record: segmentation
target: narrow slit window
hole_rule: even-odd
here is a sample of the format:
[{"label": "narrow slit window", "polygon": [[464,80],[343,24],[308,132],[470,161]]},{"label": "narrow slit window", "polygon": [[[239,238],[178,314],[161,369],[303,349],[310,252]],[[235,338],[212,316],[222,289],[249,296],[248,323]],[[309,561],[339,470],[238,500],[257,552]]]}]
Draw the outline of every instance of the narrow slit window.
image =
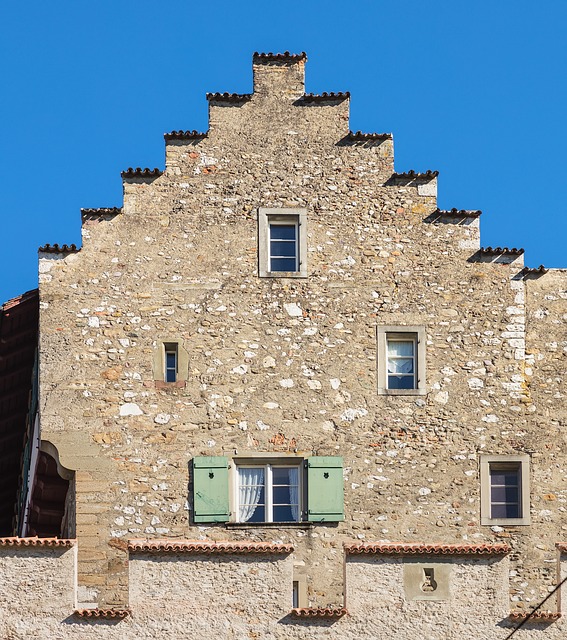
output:
[{"label": "narrow slit window", "polygon": [[178,348],[176,344],[164,344],[165,356],[164,360],[165,368],[165,373],[164,378],[165,382],[176,382],[178,377]]}]

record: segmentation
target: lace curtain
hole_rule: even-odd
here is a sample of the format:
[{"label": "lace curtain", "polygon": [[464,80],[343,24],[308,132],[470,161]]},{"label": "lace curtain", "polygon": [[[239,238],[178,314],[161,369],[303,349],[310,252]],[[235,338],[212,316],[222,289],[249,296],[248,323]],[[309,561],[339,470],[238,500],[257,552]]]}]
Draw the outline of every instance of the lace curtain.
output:
[{"label": "lace curtain", "polygon": [[250,520],[254,514],[259,503],[264,483],[264,468],[244,468],[240,467],[238,470],[239,478],[239,522],[246,522]]}]

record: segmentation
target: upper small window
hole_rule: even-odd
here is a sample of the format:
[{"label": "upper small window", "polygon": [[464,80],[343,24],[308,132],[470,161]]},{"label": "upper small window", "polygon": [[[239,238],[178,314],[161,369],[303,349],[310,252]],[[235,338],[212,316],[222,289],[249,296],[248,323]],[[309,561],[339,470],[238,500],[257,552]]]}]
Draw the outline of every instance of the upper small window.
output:
[{"label": "upper small window", "polygon": [[306,257],[306,209],[269,209],[261,208],[258,213],[259,269],[259,277],[306,277],[307,273]]},{"label": "upper small window", "polygon": [[495,456],[483,455],[480,462],[481,484],[481,524],[490,525],[524,525],[530,523],[529,504],[529,459],[528,455],[512,456],[499,455]]},{"label": "upper small window", "polygon": [[378,326],[377,331],[377,340],[378,392],[383,394],[400,395],[417,395],[425,394],[425,331],[423,327],[407,326],[396,327],[390,326]]},{"label": "upper small window", "polygon": [[174,343],[170,344],[165,343],[164,346],[165,355],[164,362],[165,367],[164,376],[164,382],[176,382],[178,377],[178,345]]},{"label": "upper small window", "polygon": [[188,376],[189,357],[187,352],[183,347],[181,342],[171,338],[166,340],[160,341],[155,344],[152,362],[152,371],[155,386],[159,388],[173,388],[185,386]]}]

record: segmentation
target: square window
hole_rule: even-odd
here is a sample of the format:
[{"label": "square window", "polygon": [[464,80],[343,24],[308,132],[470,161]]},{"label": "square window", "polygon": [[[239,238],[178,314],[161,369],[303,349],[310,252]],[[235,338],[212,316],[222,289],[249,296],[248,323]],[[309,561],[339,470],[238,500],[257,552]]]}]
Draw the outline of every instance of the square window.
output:
[{"label": "square window", "polygon": [[377,330],[377,339],[378,393],[386,395],[422,395],[426,393],[425,382],[425,331],[424,327],[409,326],[405,327],[379,326]]},{"label": "square window", "polygon": [[299,465],[289,466],[271,464],[255,465],[242,464],[237,466],[237,521],[254,523],[263,522],[299,522],[302,516],[301,505],[301,477]]},{"label": "square window", "polygon": [[522,525],[530,523],[529,514],[529,458],[526,454],[521,456],[481,456],[480,468],[481,474],[481,524],[486,525]]},{"label": "square window", "polygon": [[306,256],[307,251],[306,236],[306,209],[270,209],[260,208],[258,213],[259,271],[260,277],[307,277]]}]

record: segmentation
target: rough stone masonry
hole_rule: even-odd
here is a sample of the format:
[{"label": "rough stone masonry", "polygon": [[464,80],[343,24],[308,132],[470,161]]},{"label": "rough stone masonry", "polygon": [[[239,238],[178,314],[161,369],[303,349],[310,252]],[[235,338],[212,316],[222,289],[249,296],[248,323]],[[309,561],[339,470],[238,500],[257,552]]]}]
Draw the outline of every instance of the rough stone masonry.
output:
[{"label": "rough stone masonry", "polygon": [[[184,621],[185,630],[219,610],[215,637],[234,637],[221,630],[227,595],[217,585],[242,580],[258,621],[235,637],[281,638],[319,636],[340,624],[340,637],[379,638],[376,623],[404,619],[399,637],[414,637],[415,618],[425,621],[424,638],[459,638],[475,614],[488,620],[484,638],[504,638],[509,630],[502,621],[511,609],[523,614],[538,605],[557,585],[557,545],[567,538],[565,369],[567,346],[567,271],[525,268],[521,249],[480,248],[479,212],[437,209],[437,171],[395,173],[392,135],[349,131],[349,93],[312,95],[304,87],[305,54],[255,54],[253,94],[209,94],[209,131],[177,131],[165,135],[165,169],[130,169],[123,173],[124,201],[120,209],[83,210],[83,245],[80,251],[40,252],[40,408],[42,443],[72,475],[64,537],[77,538],[78,606],[97,610],[138,606],[143,618],[144,598],[161,607],[160,589],[186,610],[195,599],[198,622]],[[291,544],[293,553],[261,561],[237,554],[229,561],[199,555],[188,580],[186,556],[134,555],[130,540]],[[267,475],[293,467],[301,479],[290,507],[293,517],[281,522],[269,499],[259,523],[242,517],[245,469],[261,467]],[[312,459],[342,461],[344,511],[334,519],[310,520],[311,490],[304,474]],[[228,515],[219,521],[198,519],[198,460],[226,460]],[[404,570],[407,549],[383,557],[372,544],[461,545],[466,558],[421,548],[417,569]],[[348,591],[355,610],[343,617],[304,618],[292,627],[275,624],[286,605],[291,610],[294,587],[298,611],[349,610]],[[475,545],[505,545],[507,561],[475,559]],[[370,544],[366,564],[344,550],[352,544]],[[547,637],[560,638],[562,622],[541,623]],[[290,270],[277,267],[278,250],[297,262]],[[484,586],[476,613],[469,608],[479,579]],[[251,581],[250,567],[260,575],[273,600]],[[276,475],[262,487],[276,504]],[[440,593],[407,605],[415,591]],[[544,607],[557,612],[557,592]],[[430,622],[437,614],[442,622],[437,632]]]}]

